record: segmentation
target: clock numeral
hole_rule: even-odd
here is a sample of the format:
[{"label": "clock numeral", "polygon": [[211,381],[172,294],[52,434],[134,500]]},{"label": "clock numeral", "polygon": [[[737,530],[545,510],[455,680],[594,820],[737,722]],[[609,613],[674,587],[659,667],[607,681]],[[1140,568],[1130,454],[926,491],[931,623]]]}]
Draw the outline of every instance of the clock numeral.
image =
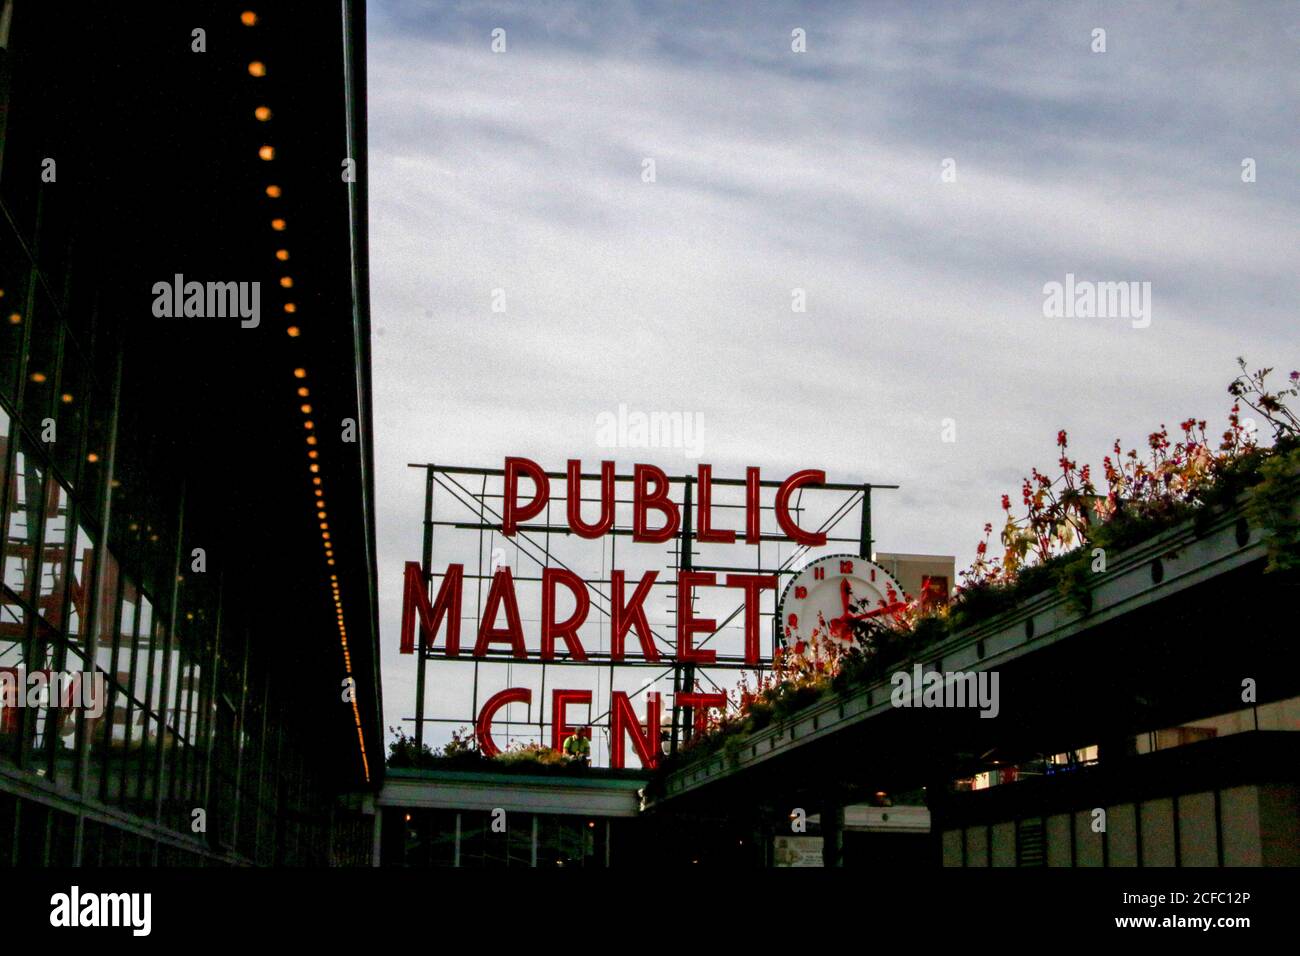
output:
[{"label": "clock numeral", "polygon": [[798,628],[798,616],[795,612],[788,615],[787,623],[790,627],[794,628]]},{"label": "clock numeral", "polygon": [[813,568],[813,576],[815,580],[822,580],[825,576],[825,569],[821,566]]},{"label": "clock numeral", "polygon": [[797,599],[807,599],[807,590],[806,586],[796,586],[794,596]]},{"label": "clock numeral", "polygon": [[841,560],[839,563],[839,570],[841,574],[852,574],[854,570],[854,562],[849,560]]},{"label": "clock numeral", "polygon": [[871,582],[875,582],[876,578],[876,573],[874,567],[870,572],[870,578]]}]

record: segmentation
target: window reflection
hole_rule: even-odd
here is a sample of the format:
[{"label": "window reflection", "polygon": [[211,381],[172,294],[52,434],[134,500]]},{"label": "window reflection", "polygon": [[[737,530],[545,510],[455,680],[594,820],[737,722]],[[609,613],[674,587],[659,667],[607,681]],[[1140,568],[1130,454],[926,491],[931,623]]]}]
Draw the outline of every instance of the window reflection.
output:
[{"label": "window reflection", "polygon": [[[8,466],[8,455],[10,440],[10,425],[11,421],[3,406],[0,406],[0,488],[6,489],[4,495],[9,495],[6,470]],[[3,326],[4,303],[0,300],[0,326]]]},{"label": "window reflection", "polygon": [[22,417],[34,434],[40,434],[44,426],[44,419],[51,417],[57,370],[57,357],[61,338],[62,324],[43,285],[38,284],[31,312],[32,329],[28,341],[27,363],[22,393]]},{"label": "window reflection", "polygon": [[72,568],[69,586],[69,599],[66,633],[72,644],[79,645],[84,638],[93,592],[91,586],[91,572],[93,567],[94,541],[84,527],[77,526],[72,553]]},{"label": "window reflection", "polygon": [[54,460],[62,476],[71,483],[74,489],[81,490],[77,474],[80,463],[81,440],[86,431],[86,419],[89,409],[88,391],[91,379],[88,366],[71,340],[67,338],[62,362],[59,391],[55,401],[58,440],[53,447]]},{"label": "window reflection", "polygon": [[155,646],[155,634],[158,628],[152,603],[142,592],[136,640],[136,652],[133,663],[134,709],[132,719],[132,781],[136,813],[147,814],[152,811],[153,780],[150,772],[154,742],[157,736],[157,726],[152,714],[154,689],[153,658],[162,656]]},{"label": "window reflection", "polygon": [[66,541],[69,524],[69,512],[70,502],[68,493],[58,481],[51,479],[48,483],[45,497],[44,522],[45,526],[41,554],[41,572],[37,604],[38,612],[52,628],[61,629],[63,625],[66,577],[67,546]]},{"label": "window reflection", "polygon": [[71,688],[63,682],[61,673],[57,667],[55,632],[38,619],[36,639],[32,643],[30,656],[24,663],[23,668],[30,691],[28,695],[26,715],[30,723],[31,750],[34,766],[47,770],[53,742],[57,737],[58,714],[61,708],[71,703]]},{"label": "window reflection", "polygon": [[21,692],[23,684],[22,655],[22,643],[25,632],[25,613],[21,606],[11,602],[6,596],[4,603],[0,603],[0,674],[6,675],[0,693],[4,695],[0,712],[0,752],[15,757],[18,742],[19,720],[16,695]]},{"label": "window reflection", "polygon": [[27,320],[26,299],[31,263],[8,228],[0,228],[0,315],[0,394],[11,400],[15,397],[15,387],[25,324]]},{"label": "window reflection", "polygon": [[129,696],[133,642],[139,597],[135,584],[130,578],[123,578],[115,648],[109,647],[109,659],[115,662],[109,674],[114,684],[109,696],[112,710],[107,732],[109,757],[105,780],[106,798],[109,802],[121,802],[128,794],[123,782],[129,775],[127,769],[128,753],[131,744],[130,719],[132,702]]},{"label": "window reflection", "polygon": [[30,599],[39,520],[35,512],[41,500],[43,475],[33,457],[21,444],[15,454],[14,474],[8,488],[9,508],[6,529],[3,580],[5,589],[25,604]]}]

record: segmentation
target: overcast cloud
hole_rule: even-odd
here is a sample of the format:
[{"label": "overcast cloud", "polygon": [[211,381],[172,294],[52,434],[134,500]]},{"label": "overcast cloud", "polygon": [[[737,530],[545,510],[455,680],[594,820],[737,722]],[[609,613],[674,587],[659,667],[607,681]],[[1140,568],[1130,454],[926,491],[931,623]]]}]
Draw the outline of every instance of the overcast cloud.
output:
[{"label": "overcast cloud", "polygon": [[[880,550],[954,554],[964,567],[1000,500],[1033,465],[1052,465],[1056,429],[1068,429],[1076,458],[1097,463],[1115,437],[1139,446],[1150,429],[1194,415],[1222,427],[1236,356],[1286,369],[1297,367],[1296,8],[1293,4],[1096,3],[926,4],[400,3],[370,3],[369,78],[371,284],[386,723],[412,713],[413,660],[397,656],[401,562],[419,557],[423,480],[406,462],[429,461],[499,467],[505,454],[522,454],[558,470],[568,457],[612,457],[597,444],[596,415],[619,408],[699,413],[705,426],[700,458],[687,461],[679,450],[615,451],[621,471],[644,459],[679,473],[701,460],[734,477],[753,463],[775,478],[804,467],[824,467],[831,479],[900,484],[874,502]],[[1066,277],[1151,283],[1150,327],[1121,318],[1044,318],[1043,285]],[[1091,51],[1093,28],[1106,29],[1106,53]],[[791,52],[793,29],[806,30],[807,52]],[[806,291],[807,312],[791,312],[793,289]],[[506,52],[491,52],[493,29],[505,29]],[[1242,182],[1243,159],[1255,160],[1258,181]],[[504,290],[506,313],[492,312],[494,289]],[[656,182],[643,182],[643,160],[654,159]],[[957,441],[942,441],[944,419],[954,420]],[[940,177],[947,158],[955,161],[955,182]]]}]

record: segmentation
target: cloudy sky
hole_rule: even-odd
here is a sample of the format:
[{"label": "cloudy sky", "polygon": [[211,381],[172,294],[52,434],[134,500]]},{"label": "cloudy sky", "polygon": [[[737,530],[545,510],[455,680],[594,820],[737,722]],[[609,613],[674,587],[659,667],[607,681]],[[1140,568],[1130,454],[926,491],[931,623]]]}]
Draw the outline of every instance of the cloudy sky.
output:
[{"label": "cloudy sky", "polygon": [[[405,463],[427,461],[499,467],[505,454],[525,455],[558,470],[569,457],[655,462],[678,474],[710,461],[716,474],[740,476],[749,463],[773,477],[818,466],[833,480],[899,483],[875,501],[876,541],[880,550],[955,554],[963,567],[999,501],[1033,465],[1051,466],[1060,427],[1080,460],[1098,462],[1115,438],[1138,445],[1155,426],[1195,415],[1222,426],[1236,356],[1286,369],[1297,367],[1296,7],[1282,3],[735,3],[371,2],[369,6],[370,229],[380,565],[387,724],[412,713],[413,659],[397,656],[401,562],[419,558],[423,479]],[[601,448],[596,420],[624,404],[631,410],[686,412],[703,425],[699,459],[680,449]],[[1150,318],[1044,316],[1044,285],[1076,280],[1150,283]]]}]

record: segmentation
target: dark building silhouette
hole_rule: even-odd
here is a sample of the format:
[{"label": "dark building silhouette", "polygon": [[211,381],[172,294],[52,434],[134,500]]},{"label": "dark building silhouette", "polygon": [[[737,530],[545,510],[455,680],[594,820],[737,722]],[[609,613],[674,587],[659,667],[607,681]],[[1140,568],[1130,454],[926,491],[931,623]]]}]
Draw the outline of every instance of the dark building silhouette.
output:
[{"label": "dark building silhouette", "polygon": [[[360,4],[76,4],[47,0],[3,0],[0,5],[0,505],[4,549],[0,617],[0,854],[0,866],[229,863],[318,864],[369,859],[372,827],[358,811],[383,774],[375,580],[365,179],[364,13]],[[46,674],[73,675],[52,694],[27,694]],[[89,710],[72,706],[87,687]]]}]

